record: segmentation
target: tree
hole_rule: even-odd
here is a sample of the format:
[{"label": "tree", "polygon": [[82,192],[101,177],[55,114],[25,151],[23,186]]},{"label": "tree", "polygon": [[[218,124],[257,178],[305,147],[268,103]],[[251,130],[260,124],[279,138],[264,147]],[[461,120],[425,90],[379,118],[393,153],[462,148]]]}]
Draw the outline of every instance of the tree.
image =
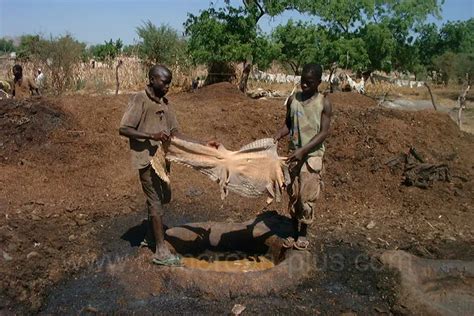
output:
[{"label": "tree", "polygon": [[373,23],[369,23],[361,30],[359,36],[364,42],[365,49],[367,53],[369,61],[368,68],[375,70],[382,70],[388,72],[392,70],[392,61],[397,43],[387,25],[381,23],[377,24]]},{"label": "tree", "polygon": [[176,30],[167,25],[155,26],[151,21],[147,21],[143,25],[136,28],[137,33],[140,39],[138,46],[138,50],[139,56],[149,64],[153,64],[160,63],[170,65],[175,64],[180,61],[184,61],[185,57],[184,53],[186,49],[186,42],[178,34]]},{"label": "tree", "polygon": [[336,61],[341,67],[358,71],[362,71],[367,69],[370,63],[369,56],[366,50],[364,41],[360,38],[346,38],[342,37],[334,41],[329,43],[325,46],[323,55],[325,56],[324,63],[327,64],[330,62]]},{"label": "tree", "polygon": [[455,82],[460,81],[462,82],[467,73],[470,79],[474,73],[474,53],[456,53],[447,51],[439,57],[434,58],[434,64],[441,72],[443,77],[443,81],[447,84],[449,82],[454,80]]},{"label": "tree", "polygon": [[[377,68],[387,69],[391,65],[395,68],[399,67],[404,70],[412,70],[416,63],[417,52],[412,48],[413,36],[429,15],[439,17],[441,6],[445,0],[427,0],[423,1],[403,0],[333,0],[324,1],[302,0],[297,3],[298,10],[318,16],[329,28],[332,34],[332,40],[338,40],[342,36],[348,40],[353,40],[357,36],[366,37],[388,45],[387,49],[383,48],[384,51],[368,42],[367,51],[370,57],[370,64]],[[390,60],[386,57],[390,54]]]},{"label": "tree", "polygon": [[104,44],[102,44],[96,45],[91,47],[90,50],[93,56],[98,60],[102,62],[106,62],[104,61],[110,62],[116,58],[122,51],[123,43],[121,40],[122,39],[118,39],[114,42],[111,38],[109,41],[105,41]]},{"label": "tree", "polygon": [[300,21],[296,22],[289,20],[286,25],[281,25],[277,26],[272,34],[273,39],[280,49],[280,53],[277,58],[282,64],[287,64],[296,75],[298,75],[303,65],[312,62],[320,62],[323,57],[323,46],[327,41],[326,31],[312,24],[302,22]]},{"label": "tree", "polygon": [[419,34],[414,43],[414,45],[417,50],[420,64],[430,68],[433,62],[433,57],[440,55],[442,52],[442,47],[441,38],[439,34],[438,29],[436,25],[431,23],[421,26],[418,31]]},{"label": "tree", "polygon": [[[212,8],[202,11],[199,16],[189,14],[185,26],[187,36],[189,36],[188,45],[191,56],[194,63],[203,63],[208,65],[208,69],[228,69],[228,64],[232,62],[239,62],[244,64],[243,72],[239,86],[242,91],[245,91],[249,74],[253,64],[257,64],[263,68],[267,67],[275,57],[276,50],[274,46],[260,31],[257,25],[257,21],[262,17],[263,12],[256,11],[254,6],[249,4],[245,7],[234,8],[228,4],[223,8],[216,9]],[[222,81],[230,79],[228,74],[213,74],[222,78],[211,78],[210,81]]]},{"label": "tree", "polygon": [[4,38],[0,38],[0,53],[10,53],[16,50],[13,42],[11,39]]},{"label": "tree", "polygon": [[470,53],[474,51],[474,17],[466,21],[448,22],[441,28],[440,33],[440,45],[442,51],[451,51],[457,53]]},{"label": "tree", "polygon": [[23,35],[20,39],[20,43],[18,48],[17,57],[21,60],[28,60],[32,57],[38,55],[40,45],[42,38],[38,35]]}]

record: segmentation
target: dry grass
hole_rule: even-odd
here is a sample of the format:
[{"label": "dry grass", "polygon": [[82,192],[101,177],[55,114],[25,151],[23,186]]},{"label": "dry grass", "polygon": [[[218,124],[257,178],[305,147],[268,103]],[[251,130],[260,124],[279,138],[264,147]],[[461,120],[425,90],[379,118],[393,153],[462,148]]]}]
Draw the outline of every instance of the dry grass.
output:
[{"label": "dry grass", "polygon": [[[74,70],[72,85],[68,90],[69,93],[85,93],[108,94],[115,92],[116,80],[115,69],[119,59],[109,64],[103,63],[97,63],[94,69],[90,63],[82,63],[77,65]],[[146,82],[148,69],[138,58],[121,57],[123,63],[119,70],[120,92],[135,91],[141,89]],[[185,69],[179,65],[175,65],[170,67],[173,73],[173,82],[172,91],[180,91],[189,89],[193,75],[199,70],[194,69]],[[21,63],[24,75],[31,78],[35,77],[37,68],[41,68],[46,78],[44,92],[54,94],[50,87],[50,83],[48,79],[51,77],[51,72],[45,64],[30,61]],[[12,80],[11,69],[15,62],[11,60],[2,60],[0,64],[0,79]]]}]

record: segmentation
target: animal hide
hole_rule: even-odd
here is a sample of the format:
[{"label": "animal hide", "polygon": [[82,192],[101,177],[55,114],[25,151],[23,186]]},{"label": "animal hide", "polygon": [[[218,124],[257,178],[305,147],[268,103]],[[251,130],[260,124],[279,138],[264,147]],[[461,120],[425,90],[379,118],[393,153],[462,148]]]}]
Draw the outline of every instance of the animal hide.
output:
[{"label": "animal hide", "polygon": [[151,162],[153,167],[160,178],[164,181],[169,182],[169,178],[165,168],[165,160],[178,163],[192,168],[206,175],[220,185],[222,200],[232,191],[246,197],[254,197],[268,193],[267,203],[271,203],[275,199],[280,202],[282,189],[290,182],[288,170],[283,158],[277,155],[277,144],[270,138],[258,140],[247,145],[236,151],[227,150],[222,144],[218,149],[176,138],[172,138],[169,144],[160,147]]}]

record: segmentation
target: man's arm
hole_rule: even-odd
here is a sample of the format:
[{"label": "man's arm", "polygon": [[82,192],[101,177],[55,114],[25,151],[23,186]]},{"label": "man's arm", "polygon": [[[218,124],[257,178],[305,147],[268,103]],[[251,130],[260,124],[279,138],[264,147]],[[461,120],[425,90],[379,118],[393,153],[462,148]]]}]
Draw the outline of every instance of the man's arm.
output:
[{"label": "man's arm", "polygon": [[306,155],[312,150],[322,143],[327,137],[329,133],[330,124],[332,113],[332,106],[328,98],[324,97],[323,110],[321,114],[321,127],[320,132],[313,137],[308,144],[294,151],[288,158],[288,162],[299,161],[303,160]]},{"label": "man's arm", "polygon": [[278,142],[280,139],[286,136],[290,133],[291,120],[290,115],[290,106],[293,100],[293,95],[289,97],[286,103],[286,107],[287,109],[286,111],[285,124],[281,129],[277,131],[273,138]]}]

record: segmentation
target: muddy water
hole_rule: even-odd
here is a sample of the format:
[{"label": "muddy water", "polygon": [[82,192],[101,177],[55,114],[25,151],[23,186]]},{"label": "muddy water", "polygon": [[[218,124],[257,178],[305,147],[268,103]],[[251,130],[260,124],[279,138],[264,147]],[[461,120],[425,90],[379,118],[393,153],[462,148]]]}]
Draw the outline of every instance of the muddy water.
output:
[{"label": "muddy water", "polygon": [[183,257],[182,262],[185,267],[189,268],[212,271],[223,272],[241,272],[241,273],[266,270],[274,267],[274,263],[268,258],[262,255],[249,255],[242,253],[206,253],[196,257]]}]

